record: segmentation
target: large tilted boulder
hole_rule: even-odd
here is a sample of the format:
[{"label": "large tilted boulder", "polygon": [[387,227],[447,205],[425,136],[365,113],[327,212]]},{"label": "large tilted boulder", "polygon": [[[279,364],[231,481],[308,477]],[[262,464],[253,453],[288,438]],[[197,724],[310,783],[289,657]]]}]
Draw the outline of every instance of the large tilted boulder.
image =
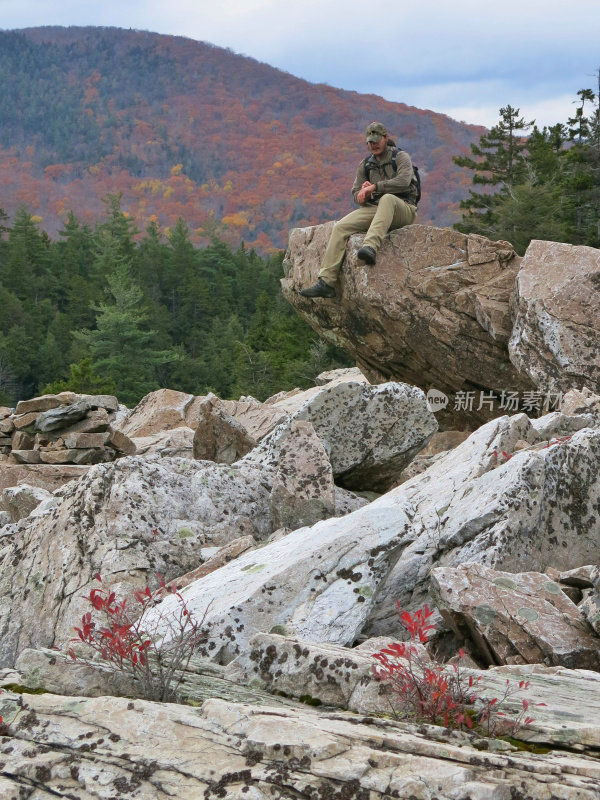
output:
[{"label": "large tilted boulder", "polygon": [[[106,586],[111,586],[120,596],[156,582],[156,572],[170,581],[195,569],[213,556],[216,549],[242,537],[251,537],[256,544],[267,539],[280,524],[273,519],[271,494],[276,472],[263,465],[242,464],[230,465],[155,456],[135,457],[93,467],[79,480],[57,490],[45,513],[34,514],[0,530],[0,665],[12,663],[16,654],[26,647],[48,647],[67,643],[87,606],[83,598],[95,584],[93,576],[99,572]],[[331,514],[345,514],[365,505],[367,501],[336,487],[334,508],[329,508]]]},{"label": "large tilted boulder", "polygon": [[265,539],[272,531],[269,499],[271,486],[265,469],[219,465],[208,462],[194,462],[193,469],[188,459],[132,458],[94,467],[79,481],[68,485],[58,492],[58,501],[45,515],[29,518],[3,528],[0,538],[0,664],[14,663],[15,655],[24,648],[67,643],[87,606],[83,597],[95,583],[92,577],[98,572],[107,586],[122,594],[155,581],[157,571],[170,580],[190,571],[202,563],[201,548],[223,545],[241,536],[251,535],[257,540]]},{"label": "large tilted boulder", "polygon": [[[480,403],[481,396],[501,398],[511,393],[518,398],[518,410],[527,411],[527,392],[539,392],[544,410],[557,406],[557,396],[574,388],[599,390],[600,305],[597,288],[600,277],[600,254],[596,248],[533,240],[523,259],[516,256],[510,244],[445,229],[414,225],[390,233],[385,239],[372,268],[356,258],[363,236],[351,236],[334,298],[313,300],[302,297],[297,290],[315,282],[332,224],[311,228],[296,229],[291,232],[282,291],[287,300],[324,338],[341,345],[354,356],[365,375],[375,383],[389,378],[444,393],[450,399],[447,407],[439,409],[438,418],[446,429],[450,424],[471,430],[484,421],[503,412],[500,404]],[[458,399],[471,390],[476,396],[473,407],[467,407]]]},{"label": "large tilted boulder", "polygon": [[[432,387],[450,396],[461,390],[477,389],[518,391],[532,388],[533,382],[525,375],[520,375],[509,359],[507,344],[512,328],[509,303],[520,261],[509,244],[445,229],[414,225],[393,232],[385,238],[374,266],[370,267],[357,259],[357,251],[363,240],[362,234],[350,237],[335,299],[313,300],[302,297],[297,290],[315,282],[331,228],[329,224],[311,228],[296,229],[291,232],[287,260],[289,272],[282,282],[283,294],[301,316],[326,339],[342,346],[355,357],[362,371],[373,382],[392,379],[418,386],[426,392]],[[471,414],[471,423],[485,418],[485,409],[478,416],[476,408]]]},{"label": "large tilted boulder", "polygon": [[[491,421],[474,433],[463,443],[443,456],[425,471],[388,493],[385,502],[409,503],[412,516],[414,541],[408,545],[380,589],[377,603],[364,631],[368,635],[387,635],[399,630],[395,606],[396,599],[405,608],[415,608],[426,602],[434,606],[430,593],[430,572],[436,566],[454,567],[467,562],[476,562],[505,572],[545,571],[547,565],[566,570],[597,561],[600,542],[600,520],[597,509],[600,499],[600,429],[584,427],[574,433],[572,429],[586,424],[586,418],[552,414],[533,421],[522,414]],[[374,514],[381,499],[369,505]]]},{"label": "large tilted boulder", "polygon": [[600,250],[595,248],[543,241],[533,241],[529,246],[520,266],[515,286],[514,305],[514,324],[509,346],[511,360],[520,371],[530,377],[538,388],[554,392],[564,392],[584,386],[595,391],[600,390],[600,361],[598,357],[600,342]]},{"label": "large tilted boulder", "polygon": [[[204,616],[209,639],[201,649],[202,653],[225,664],[246,648],[251,637],[258,632],[273,632],[293,635],[312,641],[351,644],[364,625],[376,601],[378,590],[403,549],[415,537],[409,508],[404,509],[401,497],[387,503],[393,492],[377,500],[377,510],[372,503],[344,517],[321,521],[309,528],[301,528],[257,550],[244,554],[229,564],[184,588],[181,593],[189,609],[198,619]],[[167,597],[148,616],[151,625],[156,617],[159,633],[167,631],[157,618],[169,615],[178,605],[177,598]]]},{"label": "large tilted boulder", "polygon": [[327,384],[317,392],[313,392],[288,420],[277,427],[240,461],[274,467],[278,464],[280,449],[288,437],[293,420],[310,422],[328,454],[336,484],[352,490],[384,491],[396,481],[402,470],[427,443],[437,429],[436,419],[429,409],[423,391],[405,384],[389,383],[374,385],[351,382]]},{"label": "large tilted boulder", "polygon": [[585,427],[587,417],[569,417],[556,413],[532,422],[523,414],[491,421],[419,475],[348,516],[300,529],[254,553],[247,554],[186,588],[184,595],[198,614],[210,603],[211,648],[206,652],[214,658],[231,658],[256,632],[283,632],[317,641],[347,644],[363,636],[398,635],[403,631],[396,614],[396,600],[407,610],[432,602],[430,580],[431,570],[438,566],[450,567],[471,561],[508,572],[543,571],[550,564],[563,571],[595,562],[600,540],[600,523],[596,511],[600,498],[600,429]]}]

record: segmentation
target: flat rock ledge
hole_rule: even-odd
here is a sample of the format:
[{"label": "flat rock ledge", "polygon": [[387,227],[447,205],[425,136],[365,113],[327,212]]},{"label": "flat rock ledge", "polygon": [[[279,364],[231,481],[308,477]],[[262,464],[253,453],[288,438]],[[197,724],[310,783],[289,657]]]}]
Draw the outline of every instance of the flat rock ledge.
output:
[{"label": "flat rock ledge", "polygon": [[201,708],[108,697],[91,698],[63,697],[52,695],[20,695],[6,691],[0,699],[0,707],[10,734],[0,736],[0,796],[9,799],[46,800],[57,797],[96,800],[100,798],[135,798],[139,800],[249,798],[256,800],[290,797],[355,799],[396,798],[431,800],[472,800],[520,798],[524,800],[596,800],[600,791],[600,761],[581,754],[555,752],[540,754],[519,752],[510,747],[500,751],[478,749],[480,742],[466,735],[334,711],[322,711],[305,707],[260,707],[214,699],[205,701]]}]

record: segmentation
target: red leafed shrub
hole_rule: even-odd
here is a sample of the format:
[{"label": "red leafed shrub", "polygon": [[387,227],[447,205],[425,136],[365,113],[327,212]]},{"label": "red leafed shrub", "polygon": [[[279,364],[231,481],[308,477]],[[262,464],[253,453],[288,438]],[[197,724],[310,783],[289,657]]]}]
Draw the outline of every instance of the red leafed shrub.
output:
[{"label": "red leafed shrub", "polygon": [[[378,680],[385,682],[391,692],[392,706],[395,713],[418,722],[424,722],[454,728],[475,728],[489,736],[496,736],[499,730],[504,734],[514,735],[520,728],[533,722],[533,718],[526,715],[530,703],[524,698],[522,702],[522,710],[517,716],[510,717],[500,710],[509,697],[529,687],[529,681],[520,681],[517,686],[508,681],[502,697],[489,700],[479,697],[482,676],[465,675],[460,666],[460,662],[452,665],[443,665],[431,659],[425,648],[434,625],[428,622],[434,612],[426,606],[412,614],[402,610],[397,602],[397,610],[401,621],[410,636],[410,641],[391,644],[373,655],[378,663],[373,666],[373,673]],[[462,660],[464,653],[461,649],[459,655]]]},{"label": "red leafed shrub", "polygon": [[[207,638],[202,626],[207,612],[200,621],[195,620],[175,585],[167,586],[159,574],[160,587],[152,592],[148,586],[142,591],[135,591],[131,598],[117,599],[114,592],[94,588],[86,598],[93,608],[82,616],[81,627],[75,627],[78,636],[71,641],[84,644],[94,652],[104,664],[132,679],[144,698],[160,701],[175,701],[178,696],[178,690],[196,646]],[[148,624],[148,611],[158,603],[167,592],[173,594],[180,603],[176,614],[153,616],[153,623]],[[68,651],[71,659],[90,664],[90,660],[77,656],[72,647]],[[101,583],[100,574],[94,577]]]}]

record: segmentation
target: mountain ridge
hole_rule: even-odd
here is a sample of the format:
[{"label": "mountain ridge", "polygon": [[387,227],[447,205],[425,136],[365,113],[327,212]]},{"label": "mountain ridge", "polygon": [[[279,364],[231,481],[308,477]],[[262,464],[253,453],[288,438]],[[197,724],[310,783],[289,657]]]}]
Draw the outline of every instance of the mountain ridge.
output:
[{"label": "mountain ridge", "polygon": [[311,225],[341,216],[352,208],[350,187],[356,166],[365,152],[362,131],[371,119],[382,119],[421,169],[426,187],[418,221],[447,226],[459,217],[458,204],[467,193],[470,177],[452,163],[452,155],[466,151],[485,129],[457,122],[445,115],[322,84],[314,84],[233,51],[184,37],[113,28],[47,26],[0,32],[0,79],[8,89],[0,103],[0,183],[4,189],[1,204],[11,217],[23,203],[51,236],[58,233],[70,208],[85,222],[97,221],[102,212],[101,198],[110,192],[123,194],[123,207],[143,230],[151,220],[168,229],[181,217],[190,225],[195,243],[202,243],[215,233],[233,244],[240,241],[264,251],[285,247],[289,227]]}]

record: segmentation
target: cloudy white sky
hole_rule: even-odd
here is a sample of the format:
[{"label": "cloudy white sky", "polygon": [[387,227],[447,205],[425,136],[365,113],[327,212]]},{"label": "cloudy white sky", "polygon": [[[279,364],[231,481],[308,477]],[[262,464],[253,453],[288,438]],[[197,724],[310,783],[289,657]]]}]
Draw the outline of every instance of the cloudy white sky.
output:
[{"label": "cloudy white sky", "polygon": [[490,127],[497,121],[499,107],[509,104],[520,108],[523,116],[541,125],[564,121],[572,114],[577,91],[582,88],[597,90],[600,64],[600,3],[596,0],[505,0],[495,3],[478,0],[375,0],[213,0],[17,0],[0,0],[0,29],[14,29],[42,25],[80,25],[113,26],[184,36],[214,44],[252,57],[307,80],[349,90],[380,95],[386,99],[445,113],[459,120]]}]

